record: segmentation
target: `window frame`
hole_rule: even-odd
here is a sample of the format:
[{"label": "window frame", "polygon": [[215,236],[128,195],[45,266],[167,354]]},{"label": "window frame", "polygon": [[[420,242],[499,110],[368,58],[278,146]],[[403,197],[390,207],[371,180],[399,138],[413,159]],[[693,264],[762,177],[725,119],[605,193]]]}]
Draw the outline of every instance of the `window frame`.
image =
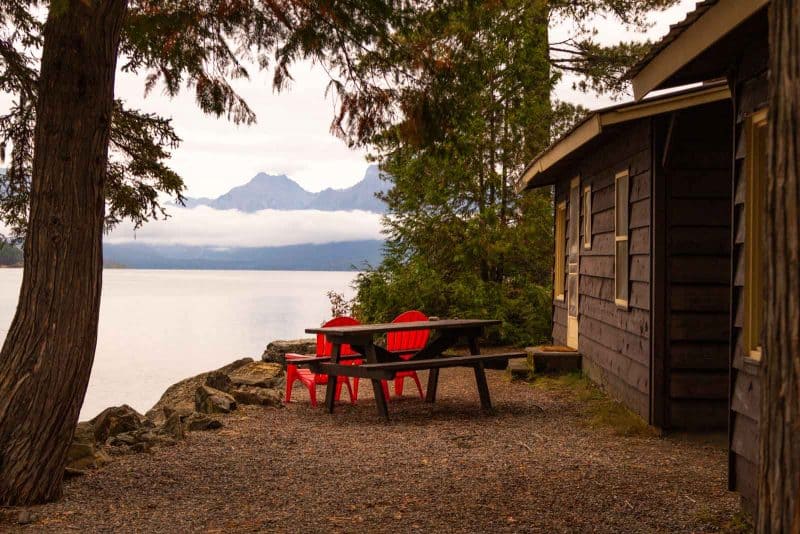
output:
[{"label": "window frame", "polygon": [[[629,168],[616,173],[615,177],[614,228],[615,235],[614,254],[614,295],[615,303],[617,307],[625,310],[629,309],[630,289],[630,251],[629,246],[630,208],[629,204],[630,194],[630,175]],[[624,296],[626,298],[621,298],[618,278],[620,258],[620,242],[625,242],[626,281],[624,281],[626,288]],[[620,190],[620,181],[625,179],[625,187],[624,212],[622,210],[619,204]],[[621,225],[621,216],[623,212],[624,214],[624,225]]]},{"label": "window frame", "polygon": [[766,142],[767,129],[768,108],[761,108],[748,116],[746,125],[747,147],[746,160],[744,164],[746,187],[744,215],[745,223],[745,242],[744,246],[745,264],[743,337],[745,356],[755,361],[761,361],[763,353],[761,342],[761,331],[763,324],[763,253],[762,249],[763,209],[766,178],[762,159],[767,157],[766,150],[759,151],[760,141]]},{"label": "window frame", "polygon": [[554,266],[554,286],[553,284],[554,299],[563,302],[565,299],[566,285],[565,281],[566,247],[566,224],[567,202],[565,200],[556,204],[556,210],[554,223],[555,227],[554,235],[555,243]]},{"label": "window frame", "polygon": [[592,189],[591,184],[584,186],[583,193],[584,225],[583,226],[584,235],[583,242],[583,246],[584,250],[590,250],[592,246]]}]

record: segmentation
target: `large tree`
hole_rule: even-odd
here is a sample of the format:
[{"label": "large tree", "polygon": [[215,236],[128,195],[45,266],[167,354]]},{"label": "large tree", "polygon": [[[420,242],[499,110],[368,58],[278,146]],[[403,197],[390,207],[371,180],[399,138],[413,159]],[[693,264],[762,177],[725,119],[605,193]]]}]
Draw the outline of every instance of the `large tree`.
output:
[{"label": "large tree", "polygon": [[[516,343],[538,343],[549,337],[550,284],[552,273],[552,207],[548,191],[542,189],[522,197],[515,189],[516,180],[533,157],[580,116],[584,110],[551,100],[551,91],[564,73],[577,74],[576,87],[587,90],[622,91],[621,73],[647,49],[647,43],[624,42],[605,47],[597,42],[592,25],[592,17],[611,16],[628,25],[642,29],[648,11],[675,3],[667,0],[558,1],[492,0],[445,0],[437,3],[413,2],[415,8],[380,46],[363,52],[351,59],[360,80],[352,95],[345,93],[339,126],[352,142],[370,145],[394,186],[386,196],[389,212],[386,227],[389,238],[384,263],[359,277],[355,311],[367,320],[387,320],[403,309],[418,307],[440,316],[490,315],[504,321],[497,340]],[[572,28],[571,36],[556,43],[549,38],[549,26],[557,21]]]},{"label": "large tree", "polygon": [[764,340],[765,354],[763,370],[760,429],[761,445],[757,531],[763,533],[800,533],[800,388],[800,4],[791,0],[772,0],[769,19],[770,35],[770,59],[768,181],[765,220],[765,289],[766,295]]},{"label": "large tree", "polygon": [[[129,109],[113,97],[118,52],[123,58],[121,69],[144,74],[146,89],[161,85],[174,96],[184,87],[191,88],[202,111],[246,123],[256,120],[251,110],[230,86],[230,79],[247,76],[244,60],[266,69],[274,61],[276,86],[290,82],[289,67],[295,59],[314,58],[347,75],[346,58],[352,48],[364,48],[390,23],[391,2],[368,0],[259,2],[254,0],[69,0],[6,0],[0,4],[0,90],[17,95],[11,111],[0,119],[3,156],[7,141],[12,145],[10,166],[0,181],[0,216],[12,229],[12,238],[24,240],[25,266],[18,308],[0,354],[0,505],[31,504],[59,497],[66,453],[76,424],[94,358],[102,278],[102,236],[104,227],[126,217],[140,223],[161,214],[160,191],[179,199],[184,182],[163,163],[178,140],[167,120]],[[41,3],[48,6],[46,23],[33,16]],[[41,50],[41,68],[35,58]]]},{"label": "large tree", "polygon": [[112,0],[95,4],[79,3],[52,9],[45,26],[33,159],[29,227],[25,244],[27,263],[23,278],[19,308],[10,328],[0,360],[0,500],[5,504],[49,499],[60,495],[61,479],[52,474],[54,469],[62,471],[64,458],[81,405],[73,400],[82,398],[87,385],[96,341],[101,282],[104,191],[117,53],[127,0]]}]

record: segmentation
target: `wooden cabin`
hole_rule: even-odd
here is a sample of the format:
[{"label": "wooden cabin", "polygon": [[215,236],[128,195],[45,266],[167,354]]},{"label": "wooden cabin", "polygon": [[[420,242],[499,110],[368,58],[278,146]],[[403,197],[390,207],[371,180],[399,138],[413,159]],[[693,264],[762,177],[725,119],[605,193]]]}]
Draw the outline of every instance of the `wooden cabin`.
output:
[{"label": "wooden cabin", "polygon": [[730,272],[732,108],[727,83],[715,83],[594,112],[532,162],[520,180],[524,188],[554,186],[555,228],[555,273],[553,303],[553,341],[579,350],[584,372],[654,426],[673,429],[724,429],[727,425]]},{"label": "wooden cabin", "polygon": [[761,261],[761,213],[765,195],[766,167],[766,132],[768,104],[768,0],[704,0],[680,23],[674,26],[668,34],[631,73],[635,98],[641,99],[652,91],[712,80],[725,80],[732,94],[733,118],[729,125],[734,148],[731,179],[732,185],[731,281],[729,331],[730,396],[729,401],[729,488],[741,493],[744,508],[753,512],[756,498],[759,446],[760,385],[762,304]]}]

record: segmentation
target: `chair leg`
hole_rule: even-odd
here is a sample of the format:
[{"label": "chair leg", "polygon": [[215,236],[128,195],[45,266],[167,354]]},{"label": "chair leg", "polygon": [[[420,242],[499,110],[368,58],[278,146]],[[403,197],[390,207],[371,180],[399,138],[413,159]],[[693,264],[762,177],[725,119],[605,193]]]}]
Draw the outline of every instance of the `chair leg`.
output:
[{"label": "chair leg", "polygon": [[359,382],[359,378],[354,376],[353,381],[353,404],[356,404],[358,398]]},{"label": "chair leg", "polygon": [[382,390],[387,404],[390,400],[390,395],[388,385],[388,381],[386,380],[381,380],[381,384]]},{"label": "chair leg", "polygon": [[398,397],[402,397],[403,393],[404,379],[404,377],[400,376],[394,379],[394,385],[395,395]]},{"label": "chair leg", "polygon": [[316,408],[317,406],[316,391],[316,385],[312,380],[312,383],[308,385],[308,388],[311,402],[311,406]]},{"label": "chair leg", "polygon": [[338,402],[340,399],[343,382],[342,383],[341,377],[337,377],[336,389],[335,396],[335,400]]},{"label": "chair leg", "polygon": [[412,379],[413,379],[417,387],[418,391],[420,395],[420,398],[424,400],[425,396],[423,392],[420,380],[416,372],[415,371],[412,375]]},{"label": "chair leg", "polygon": [[286,381],[286,386],[284,402],[286,404],[291,403],[292,386],[296,378],[294,372],[294,368],[290,367],[287,372]]},{"label": "chair leg", "polygon": [[356,401],[354,394],[349,378],[345,377],[343,377],[344,382],[347,387],[350,398],[351,404],[355,405]]}]

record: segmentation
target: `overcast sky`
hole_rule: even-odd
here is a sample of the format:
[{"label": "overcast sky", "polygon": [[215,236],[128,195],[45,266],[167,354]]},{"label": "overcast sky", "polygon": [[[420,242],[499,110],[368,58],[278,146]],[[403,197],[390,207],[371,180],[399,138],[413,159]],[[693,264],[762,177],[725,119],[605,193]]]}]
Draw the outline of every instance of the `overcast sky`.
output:
[{"label": "overcast sky", "polygon": [[[257,173],[286,174],[310,191],[318,191],[327,187],[344,188],[360,181],[366,169],[365,152],[349,150],[344,143],[328,132],[334,110],[333,101],[324,95],[328,79],[323,71],[306,63],[295,65],[292,70],[295,80],[290,89],[278,94],[271,89],[270,73],[251,72],[251,79],[236,82],[235,87],[258,115],[257,125],[237,126],[225,120],[203,115],[196,106],[191,93],[184,93],[172,100],[156,90],[145,98],[142,78],[119,72],[115,94],[135,107],[170,118],[183,143],[174,153],[170,164],[185,180],[188,196],[216,197],[247,181]],[[355,239],[379,238],[379,217],[362,213],[320,212],[313,213],[271,212],[248,214],[207,210],[182,210],[172,207],[173,218],[166,222],[149,223],[135,234],[129,225],[121,225],[107,240],[118,242],[138,239],[143,242],[198,244],[217,246],[262,246]],[[652,16],[653,28],[644,35],[627,32],[613,20],[597,19],[598,40],[608,43],[648,37],[654,40],[665,34],[669,26],[682,19],[694,6],[694,0],[682,0],[677,6]],[[571,90],[573,79],[565,78],[555,90],[555,98],[581,104],[592,109],[610,104],[610,98]],[[571,36],[569,24],[555,24],[549,32],[552,42]],[[10,103],[9,96],[0,94],[0,111]]]},{"label": "overcast sky", "polygon": [[[130,75],[121,75],[117,82],[117,94],[134,105],[172,118],[174,126],[184,143],[174,152],[172,165],[185,179],[190,196],[217,196],[246,181],[260,171],[275,174],[287,174],[308,190],[317,191],[327,187],[341,188],[349,186],[361,179],[367,165],[364,151],[351,151],[328,131],[333,112],[333,102],[324,96],[327,79],[323,70],[304,64],[292,68],[296,81],[289,91],[276,94],[272,91],[269,73],[254,73],[251,80],[237,84],[237,88],[247,100],[258,116],[258,123],[252,126],[236,126],[223,119],[209,118],[198,111],[190,93],[172,100],[154,92],[144,100],[142,80]],[[654,40],[667,32],[669,24],[679,21],[694,5],[694,0],[683,0],[679,5],[653,17],[655,25],[647,35]],[[570,89],[572,80],[564,79],[557,89],[556,97],[593,108],[608,104],[610,99],[575,92]],[[596,23],[601,41],[608,42],[643,37],[625,32],[615,21],[600,19]],[[551,40],[559,40],[569,35],[569,25],[556,25],[551,30]]]}]

